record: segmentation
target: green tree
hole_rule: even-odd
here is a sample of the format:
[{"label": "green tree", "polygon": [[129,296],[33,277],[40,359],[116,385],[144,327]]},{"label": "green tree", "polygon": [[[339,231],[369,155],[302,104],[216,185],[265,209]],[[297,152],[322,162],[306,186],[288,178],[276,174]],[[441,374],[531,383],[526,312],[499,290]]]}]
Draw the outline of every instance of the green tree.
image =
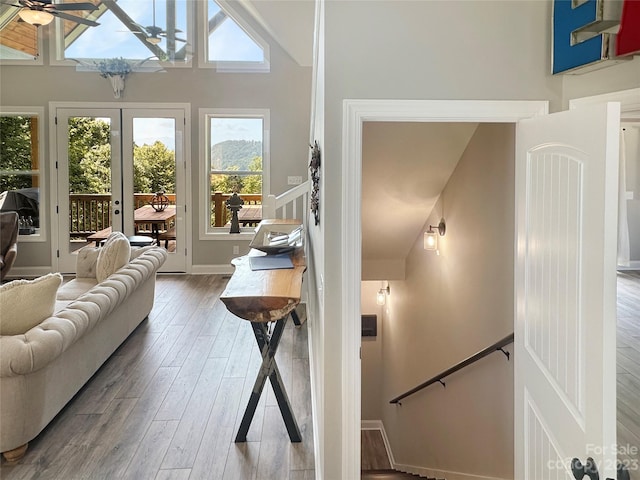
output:
[{"label": "green tree", "polygon": [[175,152],[168,149],[164,143],[157,141],[152,145],[144,145],[140,146],[134,145],[134,188],[136,193],[152,193],[163,191],[166,193],[175,193]]},{"label": "green tree", "polygon": [[73,117],[69,119],[68,130],[69,189],[71,193],[104,193],[110,191],[110,181],[103,186],[98,185],[101,176],[93,176],[100,170],[99,166],[91,166],[90,162],[94,161],[102,165],[106,164],[110,168],[111,149],[110,144],[110,125],[106,120],[83,117]]},{"label": "green tree", "polygon": [[[31,118],[22,116],[0,116],[0,171],[27,171],[32,170],[31,147]],[[30,187],[32,186],[32,177],[29,175],[12,175],[2,174],[0,177],[0,191],[11,190]]]},{"label": "green tree", "polygon": [[[245,177],[244,184],[244,188],[243,193],[254,194],[262,194],[262,175],[249,175]],[[262,157],[256,156],[252,160],[249,166],[249,171],[257,171],[262,172]]]}]

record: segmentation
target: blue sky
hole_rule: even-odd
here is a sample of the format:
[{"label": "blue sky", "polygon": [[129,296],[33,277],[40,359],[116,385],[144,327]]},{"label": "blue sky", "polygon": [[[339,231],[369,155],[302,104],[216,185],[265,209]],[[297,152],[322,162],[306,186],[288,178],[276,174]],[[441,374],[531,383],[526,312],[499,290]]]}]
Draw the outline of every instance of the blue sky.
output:
[{"label": "blue sky", "polygon": [[[140,60],[151,57],[152,53],[145,45],[118,20],[112,12],[107,11],[98,20],[99,26],[86,29],[65,51],[65,58],[88,59],[121,57]],[[208,38],[209,60],[228,61],[263,61],[263,50],[232,20],[228,19]],[[154,0],[119,0],[118,5],[137,23],[145,27],[154,25],[153,10]],[[176,0],[176,28],[182,31],[176,37],[187,38],[187,6],[195,8],[195,2],[187,0]],[[161,28],[166,28],[166,0],[155,0],[155,25]],[[207,0],[208,18],[213,17],[221,8],[212,0]],[[166,51],[166,41],[163,37],[159,47]],[[185,43],[177,41],[177,47],[181,48]]]}]

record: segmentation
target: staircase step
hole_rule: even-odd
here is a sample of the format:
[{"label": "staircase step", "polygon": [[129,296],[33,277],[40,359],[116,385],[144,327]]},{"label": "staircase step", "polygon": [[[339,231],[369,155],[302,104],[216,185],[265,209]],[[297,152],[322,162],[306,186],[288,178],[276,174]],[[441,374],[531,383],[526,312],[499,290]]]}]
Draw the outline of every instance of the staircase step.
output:
[{"label": "staircase step", "polygon": [[414,475],[393,470],[378,470],[374,471],[361,471],[361,480],[385,480],[408,479],[412,479],[416,480],[424,477],[419,477],[418,475]]}]

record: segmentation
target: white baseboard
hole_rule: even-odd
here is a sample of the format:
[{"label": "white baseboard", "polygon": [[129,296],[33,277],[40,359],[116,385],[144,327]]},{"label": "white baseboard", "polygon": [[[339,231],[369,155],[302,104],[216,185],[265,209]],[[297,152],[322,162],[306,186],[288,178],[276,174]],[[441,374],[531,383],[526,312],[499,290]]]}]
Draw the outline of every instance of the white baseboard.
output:
[{"label": "white baseboard", "polygon": [[195,275],[216,274],[232,274],[235,268],[231,265],[193,265],[191,269],[191,274]]},{"label": "white baseboard", "polygon": [[47,274],[53,272],[51,266],[20,267],[19,267],[13,266],[10,272],[4,280],[9,281],[9,280],[31,278],[36,278]]},{"label": "white baseboard", "polygon": [[361,420],[361,430],[379,430],[382,435],[390,462],[393,469],[403,472],[431,478],[446,478],[446,480],[510,480],[502,478],[468,474],[459,472],[449,471],[396,463],[382,420]]},{"label": "white baseboard", "polygon": [[640,261],[631,261],[629,265],[627,266],[619,266],[618,265],[617,270],[621,271],[630,270],[640,270]]}]

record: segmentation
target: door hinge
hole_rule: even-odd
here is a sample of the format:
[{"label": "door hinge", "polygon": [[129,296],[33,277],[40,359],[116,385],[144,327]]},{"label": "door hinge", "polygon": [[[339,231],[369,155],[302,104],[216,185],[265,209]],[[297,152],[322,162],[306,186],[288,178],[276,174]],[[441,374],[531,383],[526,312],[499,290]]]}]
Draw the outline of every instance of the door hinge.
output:
[{"label": "door hinge", "polygon": [[186,249],[185,247],[184,252],[185,258],[187,255],[187,247]]},{"label": "door hinge", "polygon": [[59,124],[58,123],[58,117],[56,116],[55,115],[54,120],[55,125]]},{"label": "door hinge", "polygon": [[60,258],[60,251],[58,250],[57,249],[56,254],[57,258]]},{"label": "door hinge", "polygon": [[60,206],[56,205],[56,214],[59,214],[59,207]]}]

